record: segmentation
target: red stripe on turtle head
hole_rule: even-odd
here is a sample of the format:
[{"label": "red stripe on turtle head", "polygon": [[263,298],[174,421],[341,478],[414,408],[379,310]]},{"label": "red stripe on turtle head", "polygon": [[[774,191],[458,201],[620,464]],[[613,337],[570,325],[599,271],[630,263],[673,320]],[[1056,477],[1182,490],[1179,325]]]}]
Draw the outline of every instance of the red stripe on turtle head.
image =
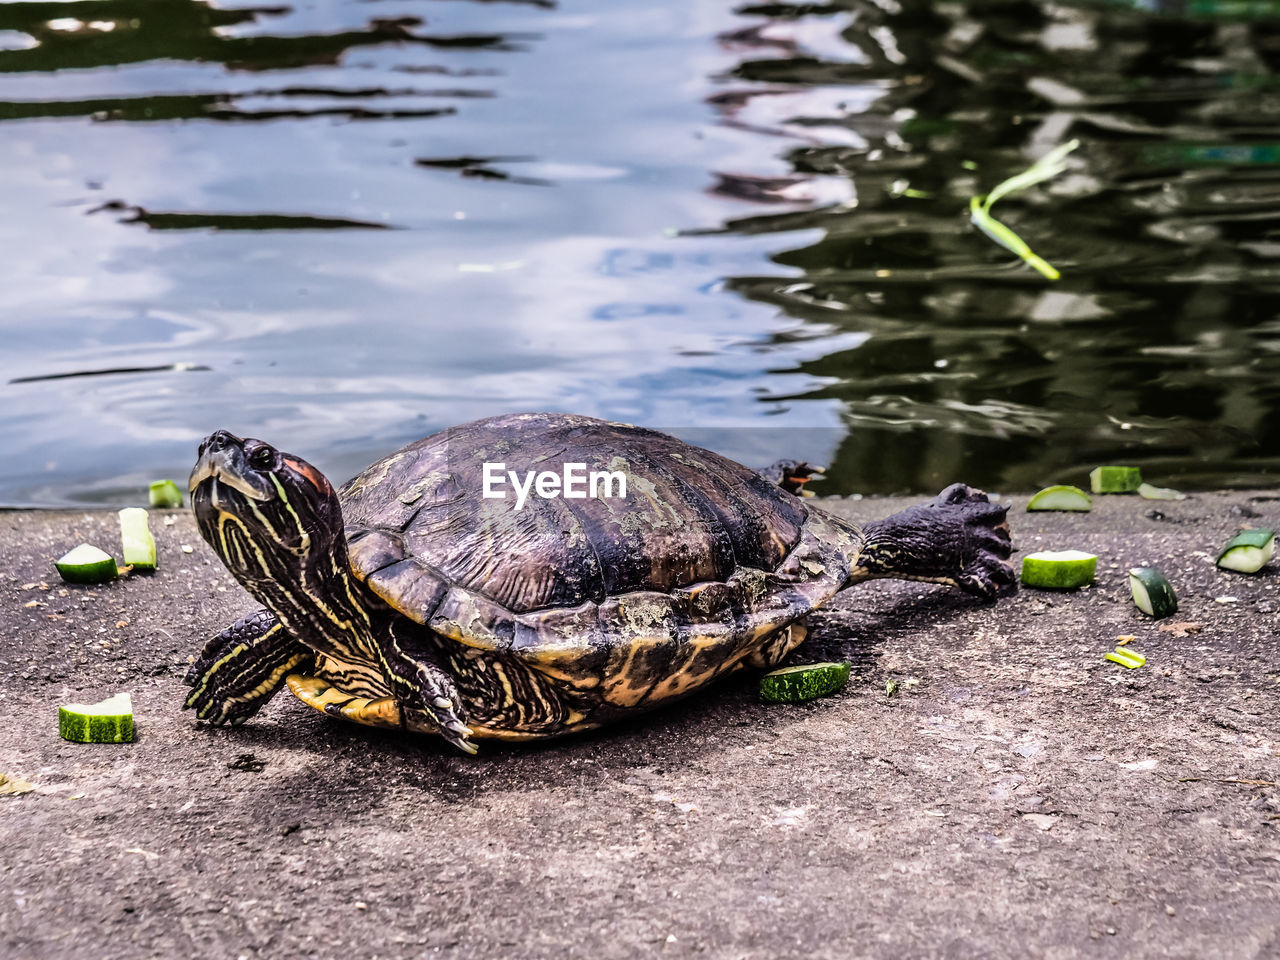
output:
[{"label": "red stripe on turtle head", "polygon": [[285,456],[281,458],[284,465],[306,480],[321,494],[327,496],[332,492],[331,485],[321,472],[305,461],[291,457]]}]

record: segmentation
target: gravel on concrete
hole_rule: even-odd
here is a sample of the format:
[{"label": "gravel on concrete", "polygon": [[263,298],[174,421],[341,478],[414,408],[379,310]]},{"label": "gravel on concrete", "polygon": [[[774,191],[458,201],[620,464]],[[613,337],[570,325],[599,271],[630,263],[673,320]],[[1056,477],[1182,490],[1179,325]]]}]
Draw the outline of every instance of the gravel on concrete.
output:
[{"label": "gravel on concrete", "polygon": [[[1280,526],[1280,498],[1273,492],[1200,493],[1181,503],[1099,496],[1092,514],[1026,514],[1018,496],[1010,517],[1018,550],[1085,549],[1101,556],[1096,586],[1072,593],[1023,590],[990,605],[932,585],[884,581],[852,589],[810,620],[814,633],[793,661],[849,659],[855,676],[843,692],[802,705],[761,705],[751,676],[734,677],[676,706],[612,729],[529,747],[484,744],[479,758],[462,757],[437,741],[356,727],[316,714],[284,693],[241,729],[207,729],[182,710],[184,669],[205,638],[254,606],[200,539],[187,513],[152,512],[161,569],[98,588],[60,583],[51,561],[83,540],[119,550],[115,512],[0,512],[0,772],[34,789],[0,796],[0,957],[25,958],[273,957],[838,957],[1255,958],[1280,956],[1280,569],[1232,575],[1214,567],[1215,552],[1242,525]],[[132,692],[139,738],[127,745],[80,745],[57,738],[57,705]],[[1177,587],[1182,608],[1171,621],[1151,622],[1131,604],[1125,573],[1133,565],[1158,566]],[[909,500],[818,501],[854,520],[885,516]],[[1148,662],[1132,672],[1102,659],[1124,635]]]}]

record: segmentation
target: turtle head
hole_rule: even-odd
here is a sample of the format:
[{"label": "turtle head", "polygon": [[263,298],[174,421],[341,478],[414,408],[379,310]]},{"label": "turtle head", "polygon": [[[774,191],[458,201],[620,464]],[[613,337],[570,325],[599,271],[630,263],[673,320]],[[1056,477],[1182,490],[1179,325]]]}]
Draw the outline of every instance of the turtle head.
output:
[{"label": "turtle head", "polygon": [[243,439],[221,429],[208,436],[199,446],[199,457],[188,481],[192,505],[202,534],[241,582],[281,581],[295,578],[301,567],[343,552],[343,520],[337,493],[317,468],[258,439]]}]

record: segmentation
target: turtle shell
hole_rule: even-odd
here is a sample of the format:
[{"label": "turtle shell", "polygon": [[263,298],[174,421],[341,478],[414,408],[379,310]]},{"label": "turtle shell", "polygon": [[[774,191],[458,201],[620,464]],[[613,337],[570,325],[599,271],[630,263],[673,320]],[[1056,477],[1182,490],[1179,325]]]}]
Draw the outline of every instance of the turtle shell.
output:
[{"label": "turtle shell", "polygon": [[[598,695],[618,707],[648,705],[678,695],[751,658],[762,665],[780,658],[801,636],[784,628],[836,593],[846,580],[859,536],[856,528],[821,513],[740,464],[662,433],[617,423],[561,414],[517,414],[475,421],[419,440],[369,467],[340,489],[353,574],[401,614],[462,645],[521,659],[539,672]],[[510,482],[504,499],[482,497],[485,462],[505,464],[505,471],[561,471],[565,463],[583,464],[586,471],[622,472],[628,480],[626,497],[541,497],[532,490],[519,510]]]}]

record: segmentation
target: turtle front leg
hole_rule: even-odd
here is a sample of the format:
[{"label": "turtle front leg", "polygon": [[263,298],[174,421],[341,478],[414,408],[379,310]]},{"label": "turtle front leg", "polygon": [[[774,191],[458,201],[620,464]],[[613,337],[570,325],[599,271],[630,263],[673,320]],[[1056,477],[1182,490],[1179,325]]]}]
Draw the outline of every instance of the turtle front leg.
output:
[{"label": "turtle front leg", "polygon": [[1008,506],[990,503],[984,492],[955,483],[930,501],[863,527],[866,541],[850,573],[849,583],[876,577],[887,577],[952,585],[977,596],[991,598],[1003,586],[1014,583],[1016,574],[1007,562],[1012,550],[1006,515]]},{"label": "turtle front leg", "polygon": [[208,642],[186,675],[185,682],[193,687],[184,704],[184,709],[195,709],[197,717],[216,726],[228,723],[239,726],[256,713],[282,686],[285,678],[289,673],[310,663],[312,653],[286,632],[273,614],[266,610],[261,610],[237,621]]},{"label": "turtle front leg", "polygon": [[813,476],[825,473],[825,468],[806,463],[808,462],[783,459],[758,472],[765,479],[780,486],[786,491],[799,496],[813,496],[812,492],[805,489],[805,484],[820,477]]},{"label": "turtle front leg", "polygon": [[385,640],[379,651],[382,668],[391,689],[401,708],[405,728],[416,732],[436,733],[459,750],[474,755],[478,749],[467,739],[473,732],[464,721],[465,709],[453,677],[432,660],[416,658],[407,653],[397,637],[397,624],[391,624],[385,632]]}]

